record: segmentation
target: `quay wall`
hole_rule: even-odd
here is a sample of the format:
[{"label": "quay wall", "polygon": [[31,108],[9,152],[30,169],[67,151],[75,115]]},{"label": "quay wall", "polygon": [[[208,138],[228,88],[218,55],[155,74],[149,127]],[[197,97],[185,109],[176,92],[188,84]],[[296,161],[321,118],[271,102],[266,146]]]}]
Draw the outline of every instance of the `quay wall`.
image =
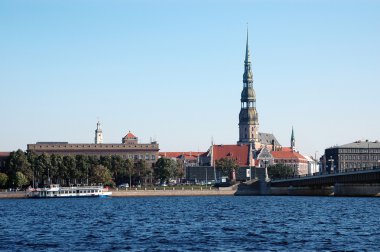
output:
[{"label": "quay wall", "polygon": [[26,192],[24,191],[20,191],[16,192],[0,192],[0,199],[11,199],[22,198],[26,198]]},{"label": "quay wall", "polygon": [[159,196],[232,196],[237,191],[232,189],[228,190],[207,189],[199,190],[183,190],[179,189],[173,190],[170,189],[166,190],[133,190],[113,191],[112,193],[112,197],[143,197],[148,196],[146,197]]}]

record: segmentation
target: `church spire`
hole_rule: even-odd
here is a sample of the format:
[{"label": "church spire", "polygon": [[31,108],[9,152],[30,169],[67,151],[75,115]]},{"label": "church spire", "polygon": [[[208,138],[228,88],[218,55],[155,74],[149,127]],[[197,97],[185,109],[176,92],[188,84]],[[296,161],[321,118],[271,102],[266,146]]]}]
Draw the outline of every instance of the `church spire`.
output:
[{"label": "church spire", "polygon": [[249,42],[248,29],[248,25],[247,27],[247,31],[246,46],[245,59],[244,63],[244,67],[243,82],[245,87],[248,86],[252,86],[253,80],[253,76],[251,68],[251,64],[249,46]]},{"label": "church spire", "polygon": [[295,149],[295,139],[293,126],[292,126],[291,141],[291,147],[294,152]]},{"label": "church spire", "polygon": [[258,129],[259,125],[258,120],[258,114],[256,110],[256,97],[255,92],[253,88],[253,76],[251,66],[249,46],[248,39],[248,26],[247,28],[246,48],[245,55],[244,65],[243,84],[243,89],[241,93],[241,108],[239,116],[239,139],[238,143],[242,144],[246,144],[253,143],[258,141]]}]

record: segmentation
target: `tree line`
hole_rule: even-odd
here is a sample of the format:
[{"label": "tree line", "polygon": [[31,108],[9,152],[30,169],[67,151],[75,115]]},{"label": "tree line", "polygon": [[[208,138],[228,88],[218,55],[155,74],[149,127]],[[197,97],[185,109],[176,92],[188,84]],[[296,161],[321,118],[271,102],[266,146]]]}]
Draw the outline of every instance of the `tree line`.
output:
[{"label": "tree line", "polygon": [[72,155],[42,154],[38,155],[30,151],[25,152],[20,150],[11,153],[7,161],[4,169],[0,173],[0,188],[24,188],[30,186],[36,187],[51,184],[59,184],[63,186],[67,186],[81,184],[97,184],[101,183],[113,187],[118,184],[127,183],[130,185],[139,185],[144,186],[159,183],[167,182],[172,179],[182,178],[184,174],[183,166],[181,162],[165,158],[160,158],[152,165],[144,160],[123,159],[120,155],[103,156],[81,155]]}]

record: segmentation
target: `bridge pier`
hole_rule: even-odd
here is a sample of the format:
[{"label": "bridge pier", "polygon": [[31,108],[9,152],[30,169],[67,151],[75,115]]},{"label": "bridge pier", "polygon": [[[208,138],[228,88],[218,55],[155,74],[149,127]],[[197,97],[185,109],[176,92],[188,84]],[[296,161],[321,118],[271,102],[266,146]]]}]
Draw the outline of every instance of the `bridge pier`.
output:
[{"label": "bridge pier", "polygon": [[333,196],[334,194],[334,188],[333,186],[313,187],[303,186],[305,187],[296,187],[291,186],[287,187],[272,187],[271,186],[269,195],[274,195],[283,196],[287,195],[292,196]]},{"label": "bridge pier", "polygon": [[380,196],[380,184],[352,184],[340,183],[336,183],[334,186],[334,196]]}]

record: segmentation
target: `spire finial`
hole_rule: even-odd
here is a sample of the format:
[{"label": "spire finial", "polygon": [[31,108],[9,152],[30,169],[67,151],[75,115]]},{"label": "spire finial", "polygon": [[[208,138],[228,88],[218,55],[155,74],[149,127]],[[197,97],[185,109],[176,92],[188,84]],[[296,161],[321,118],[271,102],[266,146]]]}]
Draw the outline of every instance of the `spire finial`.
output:
[{"label": "spire finial", "polygon": [[250,58],[249,47],[249,41],[248,26],[248,22],[247,24],[247,32],[246,45],[246,49],[245,62],[246,64],[250,62]]}]

